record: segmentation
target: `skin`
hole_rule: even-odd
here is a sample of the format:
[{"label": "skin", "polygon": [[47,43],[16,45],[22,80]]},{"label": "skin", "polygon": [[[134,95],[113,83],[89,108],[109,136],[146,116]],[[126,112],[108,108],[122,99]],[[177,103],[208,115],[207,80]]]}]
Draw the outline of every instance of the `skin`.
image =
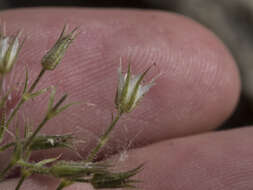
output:
[{"label": "skin", "polygon": [[[7,22],[7,31],[11,33],[19,29],[24,28],[27,39],[20,55],[18,64],[14,69],[19,76],[26,63],[30,69],[30,77],[34,80],[41,67],[39,63],[46,50],[50,48],[58,36],[63,25],[67,22],[72,27],[79,26],[80,34],[68,50],[64,59],[54,72],[48,72],[39,85],[38,89],[52,84],[57,86],[57,95],[66,92],[70,95],[69,101],[82,100],[87,102],[63,112],[56,120],[50,121],[42,133],[55,134],[72,132],[81,140],[87,143],[78,146],[78,150],[83,157],[87,156],[87,151],[95,144],[96,138],[106,127],[110,121],[110,115],[114,108],[113,99],[117,82],[117,69],[119,65],[119,57],[123,58],[123,69],[130,61],[134,73],[140,73],[155,62],[156,66],[152,68],[147,77],[147,81],[157,74],[162,73],[161,77],[157,79],[156,84],[145,97],[133,112],[124,116],[117,126],[109,145],[101,155],[101,159],[108,158],[108,154],[113,155],[111,159],[118,160],[120,155],[115,153],[128,145],[130,139],[132,143],[126,159],[118,164],[123,168],[132,168],[141,163],[146,162],[144,170],[136,177],[144,182],[140,184],[141,189],[150,190],[158,189],[165,190],[201,190],[205,189],[234,190],[241,190],[250,189],[253,185],[253,151],[251,147],[253,130],[248,127],[234,130],[219,132],[212,131],[229,117],[235,108],[240,92],[240,80],[237,67],[231,55],[221,42],[208,30],[191,20],[182,16],[164,12],[132,10],[102,9],[32,9],[6,10],[0,13],[0,17]],[[56,188],[58,182],[50,178],[35,176],[25,182],[21,189],[52,190]],[[40,121],[41,116],[47,105],[47,98],[38,98],[37,104],[33,102],[21,111],[29,112],[34,121]],[[14,177],[0,184],[0,189],[13,190],[18,180]],[[60,151],[42,152],[33,155],[35,160],[45,157],[58,155]],[[65,189],[69,190],[92,189],[88,184],[76,184]],[[65,151],[63,155],[63,159],[78,159],[74,153]],[[0,156],[1,165],[5,164],[9,157],[9,153]],[[8,85],[14,84],[15,80],[9,80]],[[21,125],[24,120],[20,119]]]}]

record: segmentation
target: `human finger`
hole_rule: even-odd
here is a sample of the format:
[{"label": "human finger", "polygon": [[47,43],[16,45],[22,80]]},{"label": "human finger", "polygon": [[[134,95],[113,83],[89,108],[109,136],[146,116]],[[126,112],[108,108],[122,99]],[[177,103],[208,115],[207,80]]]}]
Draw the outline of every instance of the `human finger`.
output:
[{"label": "human finger", "polygon": [[[119,162],[119,166],[122,167],[123,163],[126,163],[125,168],[132,168],[141,163],[145,162],[144,168],[140,173],[137,179],[141,180],[140,187],[145,190],[158,189],[165,189],[176,190],[180,189],[189,190],[215,189],[230,190],[248,190],[253,188],[253,163],[252,158],[253,154],[252,147],[253,140],[252,139],[253,127],[247,127],[249,128],[244,128],[220,132],[214,132],[188,137],[169,140],[134,150],[128,153],[125,162]],[[119,161],[119,156],[114,159]]]},{"label": "human finger", "polygon": [[[153,87],[143,100],[133,112],[123,117],[119,123],[114,134],[116,138],[110,145],[114,151],[119,146],[123,147],[134,138],[134,146],[141,146],[174,137],[182,136],[205,131],[215,128],[228,117],[235,107],[239,95],[240,83],[237,69],[231,56],[215,36],[197,23],[178,15],[153,11],[143,11],[110,9],[105,10],[85,9],[23,9],[1,12],[0,16],[7,22],[8,32],[15,31],[21,28],[25,29],[27,37],[25,45],[19,58],[19,63],[13,72],[16,76],[26,63],[30,69],[30,81],[35,78],[41,67],[40,62],[41,58],[57,38],[60,28],[66,23],[76,26],[80,26],[80,34],[68,51],[63,61],[54,72],[48,72],[42,80],[37,89],[54,84],[57,88],[57,93],[67,92],[73,101],[86,100],[91,106],[82,105],[73,107],[50,121],[42,133],[54,134],[65,133],[76,133],[82,139],[93,145],[110,122],[111,113],[114,109],[114,96],[117,83],[117,76],[116,72],[120,56],[124,61],[124,69],[127,62],[131,62],[134,73],[141,72],[155,62],[157,66],[149,73],[149,78],[162,71],[162,76],[156,81],[157,85]],[[39,123],[47,106],[47,98],[43,97],[27,104],[21,113],[32,119],[35,126]],[[86,146],[81,146],[80,151],[85,155],[87,151]]]}]

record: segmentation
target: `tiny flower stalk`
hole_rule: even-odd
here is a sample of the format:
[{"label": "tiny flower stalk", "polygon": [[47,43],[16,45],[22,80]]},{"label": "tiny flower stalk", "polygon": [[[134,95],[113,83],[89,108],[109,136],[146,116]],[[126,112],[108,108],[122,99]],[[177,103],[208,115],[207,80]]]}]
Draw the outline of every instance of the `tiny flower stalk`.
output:
[{"label": "tiny flower stalk", "polygon": [[149,90],[154,84],[154,80],[153,80],[148,84],[144,86],[140,85],[144,77],[147,73],[151,67],[150,67],[146,70],[140,75],[135,76],[131,74],[130,65],[129,63],[127,72],[124,76],[122,73],[121,63],[120,66],[118,70],[119,77],[118,86],[115,99],[115,102],[117,110],[117,114],[115,118],[113,118],[111,123],[103,135],[101,136],[97,145],[90,153],[88,156],[88,161],[93,161],[93,160],[97,154],[104,146],[107,142],[109,138],[109,136],[111,132],[120,118],[124,113],[128,113],[132,111],[140,100]]},{"label": "tiny flower stalk", "polygon": [[109,139],[109,136],[111,132],[122,115],[122,113],[118,112],[116,117],[114,118],[104,134],[101,136],[96,147],[91,151],[87,158],[87,161],[92,162],[95,158],[97,154],[106,144]]},{"label": "tiny flower stalk", "polygon": [[21,176],[15,189],[15,190],[19,190],[24,182],[26,178],[28,178],[32,173],[30,171],[23,168],[21,170]]}]

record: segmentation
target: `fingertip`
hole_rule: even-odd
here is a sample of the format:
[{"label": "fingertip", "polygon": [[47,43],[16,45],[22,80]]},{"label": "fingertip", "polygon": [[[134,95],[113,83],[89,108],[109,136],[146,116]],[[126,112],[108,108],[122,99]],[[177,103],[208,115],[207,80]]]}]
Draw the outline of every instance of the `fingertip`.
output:
[{"label": "fingertip", "polygon": [[[157,83],[143,99],[134,112],[122,119],[115,133],[122,139],[138,136],[135,140],[136,144],[143,145],[169,138],[197,133],[216,128],[231,114],[238,100],[240,89],[240,80],[236,65],[231,55],[221,42],[208,30],[191,20],[179,15],[156,11],[125,10],[109,9],[105,10],[87,9],[53,9],[24,9],[2,12],[1,16],[6,19],[11,31],[24,27],[30,37],[24,48],[20,59],[22,63],[28,63],[32,71],[30,77],[34,78],[41,67],[40,60],[46,50],[50,48],[60,33],[62,27],[66,22],[74,26],[80,26],[81,33],[68,50],[63,61],[54,72],[47,73],[41,82],[39,88],[56,85],[58,94],[65,91],[71,95],[72,100],[86,100],[97,106],[86,108],[81,106],[76,109],[72,108],[50,123],[44,131],[48,133],[60,133],[78,131],[78,135],[85,136],[87,131],[98,136],[104,129],[110,121],[110,116],[114,108],[113,99],[117,82],[117,68],[119,64],[119,58],[123,56],[125,68],[128,61],[132,63],[133,73],[140,73],[156,61],[157,67],[149,73],[149,77],[161,72],[164,74],[155,82]],[[25,113],[33,113],[33,120],[39,121],[42,113],[48,103],[45,97],[36,104],[31,103]],[[123,126],[127,126],[127,130],[121,130]]]}]

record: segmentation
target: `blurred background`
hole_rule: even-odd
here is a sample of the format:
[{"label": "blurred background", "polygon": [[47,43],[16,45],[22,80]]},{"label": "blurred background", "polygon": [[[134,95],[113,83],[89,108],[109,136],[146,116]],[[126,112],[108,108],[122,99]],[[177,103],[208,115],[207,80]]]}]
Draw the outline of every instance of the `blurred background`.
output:
[{"label": "blurred background", "polygon": [[175,12],[188,16],[209,28],[211,30],[222,40],[230,50],[236,60],[241,73],[243,83],[243,89],[240,101],[232,117],[225,122],[219,129],[227,129],[239,126],[253,125],[253,46],[253,0],[173,0],[95,0],[17,0],[0,0],[0,10],[23,7],[44,6],[67,6],[90,7],[108,7],[129,8],[154,9]]}]

